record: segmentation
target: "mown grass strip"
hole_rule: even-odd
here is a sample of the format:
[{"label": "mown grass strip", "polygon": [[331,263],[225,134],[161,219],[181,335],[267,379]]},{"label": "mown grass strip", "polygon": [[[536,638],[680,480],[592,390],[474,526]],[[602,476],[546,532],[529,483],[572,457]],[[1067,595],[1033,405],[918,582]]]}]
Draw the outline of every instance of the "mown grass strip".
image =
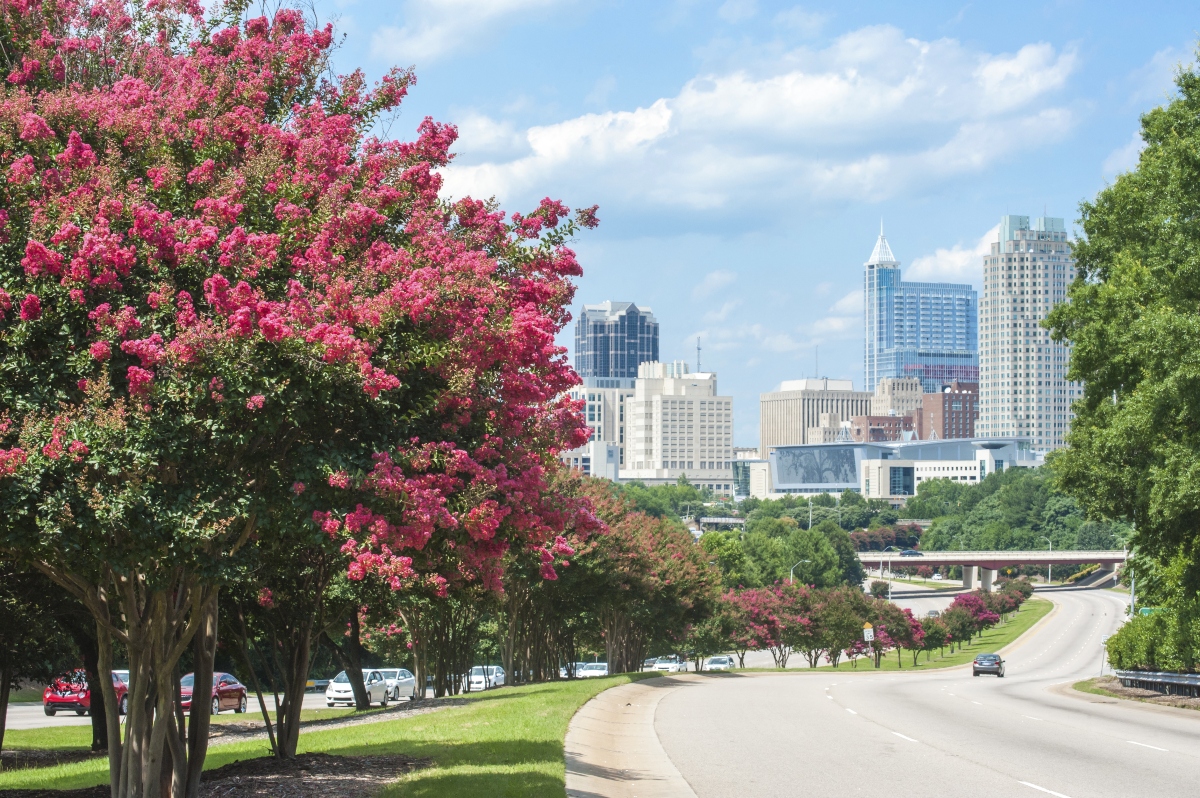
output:
[{"label": "mown grass strip", "polygon": [[[429,714],[301,734],[299,750],[346,755],[399,754],[433,759],[433,766],[413,773],[383,792],[382,796],[418,796],[422,798],[511,796],[561,798],[565,790],[564,739],[571,717],[585,703],[604,689],[658,674],[644,673],[498,689],[465,697],[468,703]],[[64,789],[104,783],[107,778],[106,760],[94,760],[61,766],[0,773],[0,788]],[[206,763],[209,768],[268,753],[265,741],[252,741],[211,747]],[[64,733],[69,729],[45,730]]]}]

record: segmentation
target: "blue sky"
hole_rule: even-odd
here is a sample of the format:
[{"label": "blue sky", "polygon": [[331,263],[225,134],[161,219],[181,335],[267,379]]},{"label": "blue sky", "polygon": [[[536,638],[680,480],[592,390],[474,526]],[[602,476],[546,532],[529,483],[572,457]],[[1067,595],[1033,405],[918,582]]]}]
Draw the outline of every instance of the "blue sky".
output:
[{"label": "blue sky", "polygon": [[458,157],[446,176],[448,193],[498,198],[508,211],[531,209],[544,195],[578,206],[599,204],[602,225],[576,242],[584,269],[576,304],[623,299],[652,307],[660,323],[662,358],[695,360],[699,337],[704,368],[718,372],[722,392],[734,395],[736,445],[758,444],[758,395],[785,380],[813,375],[818,347],[820,375],[862,381],[862,265],[871,251],[881,221],[907,277],[981,283],[979,255],[1004,212],[1077,218],[1078,204],[1137,161],[1139,114],[1168,98],[1176,64],[1192,61],[1200,16],[1193,2],[775,3],[764,0],[680,0],[662,3],[603,0],[316,0],[317,11],[347,36],[337,55],[339,70],[360,67],[375,78],[392,65],[415,66],[419,81],[388,134],[408,139],[425,115],[459,125]]}]

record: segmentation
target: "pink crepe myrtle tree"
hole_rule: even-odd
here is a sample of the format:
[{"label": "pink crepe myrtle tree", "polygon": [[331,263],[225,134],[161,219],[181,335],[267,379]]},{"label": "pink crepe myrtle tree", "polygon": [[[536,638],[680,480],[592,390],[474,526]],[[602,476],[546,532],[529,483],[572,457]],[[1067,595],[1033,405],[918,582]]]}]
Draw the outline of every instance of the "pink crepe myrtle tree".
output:
[{"label": "pink crepe myrtle tree", "polygon": [[197,795],[207,743],[207,716],[198,712],[183,729],[173,710],[180,656],[191,646],[201,695],[215,654],[219,586],[236,576],[237,554],[260,538],[303,526],[346,552],[352,578],[372,571],[397,590],[467,581],[496,589],[504,553],[516,546],[543,554],[543,578],[553,577],[555,530],[588,507],[551,498],[546,483],[557,451],[579,445],[587,435],[575,405],[559,398],[577,380],[553,338],[565,323],[579,265],[566,243],[575,230],[596,224],[594,208],[575,213],[548,199],[530,214],[503,215],[493,204],[438,195],[456,131],[426,119],[412,142],[383,141],[369,134],[379,116],[397,107],[415,78],[396,70],[370,88],[358,72],[332,78],[327,68],[333,28],[309,26],[295,10],[248,18],[248,0],[231,0],[204,12],[194,0],[0,0],[0,37],[9,72],[0,106],[0,253],[0,472],[5,508],[0,547],[19,554],[84,601],[96,619],[106,673],[114,640],[126,647],[131,667],[130,713],[121,738],[113,691],[105,689],[112,794],[119,798]]}]

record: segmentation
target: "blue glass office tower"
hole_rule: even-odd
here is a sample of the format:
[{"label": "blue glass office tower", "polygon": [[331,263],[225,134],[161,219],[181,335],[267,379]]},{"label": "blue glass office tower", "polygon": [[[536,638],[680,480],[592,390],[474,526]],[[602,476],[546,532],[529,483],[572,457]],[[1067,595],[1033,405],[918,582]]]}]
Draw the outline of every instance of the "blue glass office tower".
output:
[{"label": "blue glass office tower", "polygon": [[580,376],[585,378],[603,378],[603,382],[594,382],[594,387],[632,387],[641,363],[659,360],[659,325],[650,308],[641,308],[630,302],[615,302],[610,300],[599,304],[584,305],[576,324],[575,339],[575,369]]},{"label": "blue glass office tower", "polygon": [[979,378],[978,355],[978,297],[974,287],[965,284],[906,282],[901,280],[900,262],[896,260],[882,231],[865,267],[864,297],[865,301],[865,389],[873,391],[882,377],[919,377],[925,392],[933,393],[952,380],[977,384]]}]

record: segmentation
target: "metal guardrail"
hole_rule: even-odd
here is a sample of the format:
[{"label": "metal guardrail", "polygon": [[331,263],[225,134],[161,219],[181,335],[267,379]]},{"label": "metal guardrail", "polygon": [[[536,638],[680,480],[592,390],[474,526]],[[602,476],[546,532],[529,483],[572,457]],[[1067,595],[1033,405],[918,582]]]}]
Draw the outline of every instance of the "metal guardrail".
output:
[{"label": "metal guardrail", "polygon": [[1159,672],[1115,670],[1115,674],[1123,686],[1150,690],[1171,695],[1200,696],[1200,674],[1186,674],[1167,672]]}]

